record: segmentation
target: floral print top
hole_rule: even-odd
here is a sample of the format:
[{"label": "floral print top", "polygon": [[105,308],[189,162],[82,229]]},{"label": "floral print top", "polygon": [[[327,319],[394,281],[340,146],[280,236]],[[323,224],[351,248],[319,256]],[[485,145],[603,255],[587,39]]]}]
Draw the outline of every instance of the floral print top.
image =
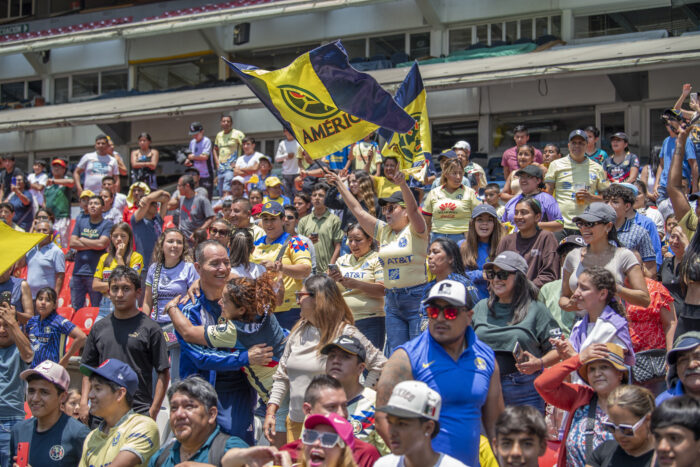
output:
[{"label": "floral print top", "polygon": [[[568,467],[584,467],[586,464],[586,429],[589,404],[580,407],[571,415],[573,420],[566,441],[566,458]],[[597,405],[595,415],[593,442],[593,446],[591,452],[605,441],[614,439],[613,435],[605,431],[603,427],[603,423],[608,421],[608,415]]]}]

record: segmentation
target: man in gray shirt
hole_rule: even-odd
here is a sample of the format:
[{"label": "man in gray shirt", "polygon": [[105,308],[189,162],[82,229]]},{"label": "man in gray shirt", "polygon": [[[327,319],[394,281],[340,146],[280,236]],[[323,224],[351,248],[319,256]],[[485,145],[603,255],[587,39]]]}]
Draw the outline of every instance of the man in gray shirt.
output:
[{"label": "man in gray shirt", "polygon": [[190,244],[194,244],[195,232],[199,230],[206,231],[215,218],[215,214],[208,198],[195,193],[195,183],[192,175],[184,175],[178,180],[179,201],[179,228],[188,239]]}]

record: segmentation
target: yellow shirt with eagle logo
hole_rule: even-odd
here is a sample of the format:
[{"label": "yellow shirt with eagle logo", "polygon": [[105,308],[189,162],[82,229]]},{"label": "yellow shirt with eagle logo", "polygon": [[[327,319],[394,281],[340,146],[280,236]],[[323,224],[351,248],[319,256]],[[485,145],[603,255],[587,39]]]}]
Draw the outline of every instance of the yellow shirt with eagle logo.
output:
[{"label": "yellow shirt with eagle logo", "polygon": [[424,215],[431,216],[432,220],[432,231],[437,233],[446,234],[461,234],[467,232],[471,216],[472,210],[480,203],[476,196],[475,192],[471,187],[462,186],[450,194],[443,185],[430,191],[423,203],[422,211]]}]

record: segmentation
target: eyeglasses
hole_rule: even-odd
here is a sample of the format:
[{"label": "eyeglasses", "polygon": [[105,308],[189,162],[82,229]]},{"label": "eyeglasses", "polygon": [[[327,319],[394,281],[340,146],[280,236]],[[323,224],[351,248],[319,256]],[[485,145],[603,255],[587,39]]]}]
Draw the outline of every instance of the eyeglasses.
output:
[{"label": "eyeglasses", "polygon": [[619,430],[623,436],[630,437],[634,436],[635,432],[639,429],[649,414],[643,416],[640,420],[633,425],[622,424],[618,425],[611,422],[604,422],[603,425],[604,430],[612,434]]},{"label": "eyeglasses", "polygon": [[211,228],[210,227],[209,232],[212,236],[226,236],[230,235],[231,231],[226,229],[221,229]]},{"label": "eyeglasses", "polygon": [[592,228],[597,225],[605,223],[601,221],[589,222],[583,221],[579,221],[574,224],[580,229],[582,227],[588,228]]},{"label": "eyeglasses", "polygon": [[296,291],[295,294],[296,300],[298,301],[302,298],[306,296],[310,296],[312,297],[316,294],[315,293],[309,292]]},{"label": "eyeglasses", "polygon": [[385,214],[390,214],[400,205],[394,204],[390,204],[382,207],[382,212]]},{"label": "eyeglasses", "polygon": [[321,447],[331,449],[337,444],[341,449],[346,445],[337,433],[329,432],[321,432],[310,429],[305,429],[302,433],[302,440],[303,444],[310,445],[314,444],[318,440],[320,440]]},{"label": "eyeglasses", "polygon": [[430,305],[426,307],[426,311],[428,315],[431,319],[437,319],[442,311],[446,320],[453,320],[457,318],[459,312],[459,308],[452,306],[440,307],[436,305]]},{"label": "eyeglasses", "polygon": [[515,273],[515,271],[508,271],[502,270],[498,271],[489,270],[485,271],[486,278],[490,280],[494,279],[494,277],[499,279],[500,280],[507,280],[507,279],[510,275]]}]

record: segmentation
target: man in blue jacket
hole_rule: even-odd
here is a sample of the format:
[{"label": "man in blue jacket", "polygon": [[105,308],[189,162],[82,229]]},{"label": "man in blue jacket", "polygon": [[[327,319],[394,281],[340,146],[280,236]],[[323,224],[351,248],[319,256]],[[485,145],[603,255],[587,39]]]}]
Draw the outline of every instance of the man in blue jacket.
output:
[{"label": "man in blue jacket", "polygon": [[[656,399],[657,406],[662,402],[669,398],[686,394],[700,400],[700,331],[690,331],[678,337],[675,342],[673,349],[668,352],[667,357],[668,368],[667,382],[670,389],[660,394]],[[674,384],[673,382],[676,378],[679,380]]]},{"label": "man in blue jacket", "polygon": [[[183,379],[192,374],[197,374],[213,385],[218,395],[218,414],[217,421],[222,431],[237,436],[250,445],[254,445],[253,430],[253,411],[256,401],[255,392],[248,382],[241,368],[250,365],[265,365],[269,360],[269,348],[263,345],[255,346],[246,351],[243,347],[235,349],[210,348],[186,342],[180,335],[175,333],[181,346],[180,377]],[[216,325],[222,312],[219,302],[230,272],[230,261],[225,247],[213,240],[208,240],[198,245],[195,252],[195,267],[200,277],[201,294],[195,300],[181,307],[183,313],[194,326]]]}]

